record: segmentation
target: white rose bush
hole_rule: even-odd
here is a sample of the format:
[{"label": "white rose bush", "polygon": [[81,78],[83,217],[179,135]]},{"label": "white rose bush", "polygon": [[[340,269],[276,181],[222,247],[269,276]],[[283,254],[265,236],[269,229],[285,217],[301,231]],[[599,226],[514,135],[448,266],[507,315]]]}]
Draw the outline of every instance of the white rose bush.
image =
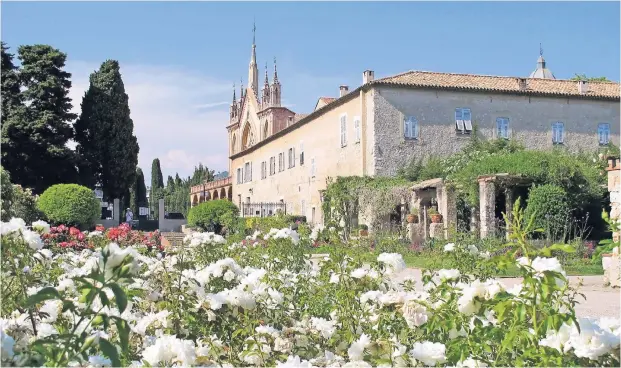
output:
[{"label": "white rose bush", "polygon": [[[347,248],[323,258],[311,258],[311,238],[288,229],[276,229],[238,241],[210,233],[189,234],[181,247],[153,254],[111,243],[100,249],[71,250],[54,254],[40,247],[36,235],[50,227],[38,222],[30,231],[17,218],[2,224],[3,303],[9,302],[0,322],[3,366],[59,366],[82,367],[124,366],[140,367],[171,366],[229,367],[237,366],[304,367],[436,366],[471,367],[500,366],[618,366],[621,327],[618,318],[577,318],[574,311],[577,293],[569,285],[564,272],[551,251],[570,251],[562,245],[536,250],[525,241],[529,229],[514,225],[511,238],[512,251],[497,255],[482,254],[465,243],[445,247],[448,256],[468,255],[479,265],[424,272],[422,287],[398,277],[406,266],[400,253],[383,253],[372,263],[348,255]],[[487,275],[489,267],[501,268],[517,264],[524,282],[510,289]]]}]

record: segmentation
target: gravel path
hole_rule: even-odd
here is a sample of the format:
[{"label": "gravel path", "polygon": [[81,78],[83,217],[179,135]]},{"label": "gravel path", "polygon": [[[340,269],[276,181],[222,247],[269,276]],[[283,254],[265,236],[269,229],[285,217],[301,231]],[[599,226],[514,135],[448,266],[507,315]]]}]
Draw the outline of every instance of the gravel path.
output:
[{"label": "gravel path", "polygon": [[[619,318],[621,306],[621,290],[618,288],[604,287],[603,276],[568,276],[570,285],[576,287],[582,279],[582,284],[577,290],[586,296],[586,301],[579,296],[578,297],[579,304],[575,308],[578,317],[612,317]],[[413,278],[416,282],[416,286],[422,288],[421,269],[409,268],[400,273],[397,277],[398,280],[409,278]],[[522,282],[522,278],[500,278],[500,280],[508,289],[514,285]]]}]

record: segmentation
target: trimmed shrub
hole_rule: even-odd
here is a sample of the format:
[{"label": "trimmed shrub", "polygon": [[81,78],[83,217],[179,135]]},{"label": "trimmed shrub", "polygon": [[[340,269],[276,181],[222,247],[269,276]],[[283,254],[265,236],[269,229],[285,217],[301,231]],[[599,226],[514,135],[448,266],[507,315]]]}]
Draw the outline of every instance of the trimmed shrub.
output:
[{"label": "trimmed shrub", "polygon": [[233,218],[238,216],[239,210],[233,203],[227,200],[212,200],[200,204],[190,209],[188,216],[188,225],[195,226],[205,231],[209,231],[217,233],[221,232],[223,226]]},{"label": "trimmed shrub", "polygon": [[78,227],[84,229],[90,228],[99,217],[101,212],[100,203],[92,190],[86,187],[75,184],[58,184],[50,187],[41,195],[37,204],[38,209],[43,212],[47,219],[53,224],[63,224]]},{"label": "trimmed shrub", "polygon": [[530,189],[527,205],[524,215],[525,221],[529,221],[532,215],[534,218],[534,223],[535,228],[543,229],[545,235],[554,239],[562,237],[571,212],[567,199],[567,194],[564,189],[558,186],[550,184],[535,186]]}]

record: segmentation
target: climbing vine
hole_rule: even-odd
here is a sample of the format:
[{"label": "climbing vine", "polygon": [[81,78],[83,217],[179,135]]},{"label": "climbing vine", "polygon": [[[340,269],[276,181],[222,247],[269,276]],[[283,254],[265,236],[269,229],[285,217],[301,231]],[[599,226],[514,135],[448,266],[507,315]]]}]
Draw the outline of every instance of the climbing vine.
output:
[{"label": "climbing vine", "polygon": [[375,226],[386,216],[393,212],[396,206],[402,203],[409,203],[411,197],[410,182],[402,178],[370,177],[351,176],[353,177],[327,178],[327,187],[324,193],[323,206],[323,212],[326,217],[325,223],[329,226],[341,228],[343,237],[347,239],[353,227],[353,223],[361,212],[366,215],[373,222],[367,225]]}]

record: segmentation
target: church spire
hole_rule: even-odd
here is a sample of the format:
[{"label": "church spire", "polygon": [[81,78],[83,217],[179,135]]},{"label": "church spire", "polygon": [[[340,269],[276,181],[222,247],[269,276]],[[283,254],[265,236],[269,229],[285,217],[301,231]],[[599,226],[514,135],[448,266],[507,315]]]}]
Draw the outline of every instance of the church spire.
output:
[{"label": "church spire", "polygon": [[249,86],[254,92],[257,96],[258,88],[258,68],[256,62],[256,34],[255,36],[256,30],[256,25],[253,21],[253,41],[251,54],[251,58],[249,66],[249,76],[248,78]]},{"label": "church spire", "polygon": [[269,88],[268,71],[268,66],[266,61],[265,66],[265,78],[264,89],[267,88]]},{"label": "church spire", "polygon": [[236,101],[236,95],[235,84],[233,84],[233,101],[234,105]]},{"label": "church spire", "polygon": [[276,57],[274,57],[274,83],[278,83],[277,69],[276,62]]}]

